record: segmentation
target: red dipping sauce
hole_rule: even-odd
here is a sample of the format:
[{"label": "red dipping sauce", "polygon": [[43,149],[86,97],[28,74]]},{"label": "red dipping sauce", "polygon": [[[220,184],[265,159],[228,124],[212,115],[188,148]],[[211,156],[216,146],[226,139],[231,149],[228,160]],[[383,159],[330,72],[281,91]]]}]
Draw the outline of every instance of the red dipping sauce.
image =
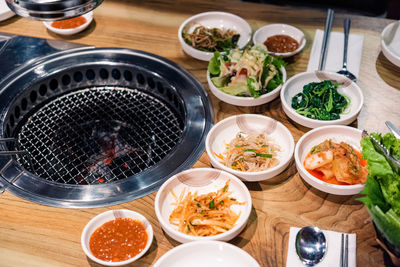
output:
[{"label": "red dipping sauce", "polygon": [[86,18],[82,17],[84,16],[79,16],[79,17],[58,21],[56,21],[52,22],[51,26],[55,28],[62,29],[70,29],[78,27],[86,23]]},{"label": "red dipping sauce", "polygon": [[148,239],[148,235],[144,226],[140,221],[128,218],[118,218],[116,219],[105,223],[94,231],[89,240],[89,246],[90,250],[95,257],[101,260],[114,262],[125,261],[135,256],[145,249]]}]

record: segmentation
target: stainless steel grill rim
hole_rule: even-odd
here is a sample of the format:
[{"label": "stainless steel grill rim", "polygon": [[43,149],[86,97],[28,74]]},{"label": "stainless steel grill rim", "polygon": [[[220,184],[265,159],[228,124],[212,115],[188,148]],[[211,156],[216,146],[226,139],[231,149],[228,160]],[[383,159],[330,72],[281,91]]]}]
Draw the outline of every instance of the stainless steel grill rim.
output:
[{"label": "stainless steel grill rim", "polygon": [[[45,179],[30,172],[31,169],[22,167],[15,157],[0,157],[0,168],[2,172],[0,184],[11,184],[6,188],[10,192],[28,200],[47,205],[71,208],[95,207],[117,204],[138,198],[153,192],[169,177],[192,166],[204,151],[204,139],[213,123],[213,115],[211,103],[202,85],[187,72],[172,62],[161,57],[140,51],[111,48],[77,48],[77,49],[45,55],[20,66],[0,81],[0,115],[1,119],[0,130],[0,137],[13,137],[36,111],[53,100],[76,90],[84,90],[88,88],[115,87],[135,89],[156,98],[167,105],[183,124],[178,127],[183,130],[179,142],[162,160],[142,171],[126,178],[111,181],[104,184],[95,182],[87,185],[63,183]],[[45,40],[27,37],[17,37],[23,39],[21,43],[11,42],[10,51],[5,50],[5,55],[13,55],[13,44],[20,46],[27,43],[36,44],[45,52],[52,51],[47,45],[52,45]],[[12,144],[0,144],[0,150],[8,150],[12,148]],[[36,55],[38,51],[31,48],[30,51]],[[7,164],[10,159],[15,159],[11,164]]]}]

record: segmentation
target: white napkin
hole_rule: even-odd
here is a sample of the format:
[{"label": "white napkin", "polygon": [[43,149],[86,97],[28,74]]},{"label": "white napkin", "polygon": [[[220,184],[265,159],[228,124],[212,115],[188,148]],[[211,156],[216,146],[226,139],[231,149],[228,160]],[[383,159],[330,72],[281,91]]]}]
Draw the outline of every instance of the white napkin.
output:
[{"label": "white napkin", "polygon": [[[314,266],[323,267],[327,266],[330,267],[340,267],[341,233],[327,230],[323,230],[327,243],[327,251],[325,256],[321,262]],[[300,260],[296,252],[295,246],[295,242],[296,236],[300,228],[295,227],[291,227],[290,229],[288,251],[287,258],[286,267],[306,267]],[[356,267],[356,234],[348,234],[348,267]]]},{"label": "white napkin", "polygon": [[[325,68],[324,70],[329,71],[335,72],[339,71],[342,67],[343,63],[344,39],[344,34],[339,32],[331,32],[329,40],[329,44],[327,54]],[[347,66],[349,71],[358,77],[359,73],[360,66],[362,53],[363,42],[364,36],[356,34],[350,34],[349,39],[347,61]],[[312,48],[308,65],[307,71],[313,71],[318,69],[321,51],[321,49],[324,31],[318,29],[315,34],[314,40]]]}]

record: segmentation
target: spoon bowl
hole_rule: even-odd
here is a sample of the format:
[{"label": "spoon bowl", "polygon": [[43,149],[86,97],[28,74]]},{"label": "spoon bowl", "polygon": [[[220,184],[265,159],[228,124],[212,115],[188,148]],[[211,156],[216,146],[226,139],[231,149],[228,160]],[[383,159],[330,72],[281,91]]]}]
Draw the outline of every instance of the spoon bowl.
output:
[{"label": "spoon bowl", "polygon": [[337,72],[337,73],[342,75],[346,77],[355,82],[357,81],[357,77],[349,71],[348,72],[347,68],[342,68],[341,70]]},{"label": "spoon bowl", "polygon": [[313,266],[319,263],[324,257],[326,253],[327,247],[326,237],[322,231],[318,227],[308,226],[300,229],[296,236],[295,247],[296,247],[296,251],[301,261],[307,266]]}]

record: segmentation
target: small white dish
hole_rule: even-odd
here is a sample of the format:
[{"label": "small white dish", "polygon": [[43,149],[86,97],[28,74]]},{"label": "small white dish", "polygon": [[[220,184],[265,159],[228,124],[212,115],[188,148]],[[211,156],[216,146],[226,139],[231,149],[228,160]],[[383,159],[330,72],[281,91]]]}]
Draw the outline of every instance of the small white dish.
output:
[{"label": "small white dish", "polygon": [[180,245],[170,250],[160,257],[155,264],[154,267],[172,267],[170,266],[179,267],[202,267],[206,266],[211,267],[244,267],[242,266],[251,267],[261,267],[252,256],[242,249],[226,242],[214,241],[198,241],[196,242],[192,242]]},{"label": "small white dish", "polygon": [[[232,116],[225,119],[214,125],[207,135],[206,142],[206,151],[211,163],[214,167],[231,173],[245,181],[260,181],[272,178],[280,174],[288,166],[293,155],[295,145],[293,137],[289,130],[281,123],[271,118],[262,115],[250,114],[242,114],[240,115]],[[256,172],[244,172],[232,169],[221,163],[219,158],[216,157],[215,154],[223,154],[226,149],[226,144],[229,144],[236,136],[240,132],[244,132],[248,133],[255,132],[265,132],[280,146],[281,150],[278,154],[279,165],[264,171]]]},{"label": "small white dish", "polygon": [[[356,119],[363,105],[364,99],[361,89],[357,84],[342,75],[336,73],[323,71],[313,71],[309,72],[300,73],[290,78],[284,85],[281,91],[280,95],[283,109],[287,116],[294,121],[299,124],[309,128],[314,128],[329,125],[348,125]],[[338,92],[350,98],[350,103],[344,114],[340,114],[340,119],[336,120],[327,120],[327,121],[308,118],[297,113],[291,106],[292,98],[298,93],[303,91],[303,86],[312,82],[321,82],[325,80],[331,80],[335,82],[342,83],[342,85],[338,86]]]},{"label": "small white dish", "polygon": [[197,59],[205,61],[209,61],[213,56],[213,52],[207,52],[196,49],[191,46],[185,42],[182,36],[183,31],[192,32],[196,27],[200,25],[204,26],[208,28],[217,28],[225,30],[229,29],[234,30],[240,35],[237,45],[239,49],[243,48],[248,44],[251,39],[252,30],[249,24],[245,20],[238,16],[230,13],[224,12],[216,12],[206,12],[195,15],[189,18],[182,23],[179,28],[178,33],[178,38],[184,51],[191,56]]},{"label": "small white dish", "polygon": [[383,31],[381,35],[381,48],[383,53],[387,59],[395,65],[399,67],[400,67],[400,21],[396,21],[386,26]]},{"label": "small white dish", "polygon": [[258,43],[264,44],[268,37],[276,35],[286,35],[291,37],[299,43],[299,47],[295,50],[291,52],[283,53],[278,53],[270,51],[268,53],[275,56],[285,57],[289,57],[294,55],[300,52],[304,48],[306,43],[306,39],[304,33],[299,29],[293,26],[286,24],[270,24],[260,28],[254,33],[253,38],[253,44],[260,44]]},{"label": "small white dish", "polygon": [[57,34],[64,35],[72,35],[80,32],[87,28],[89,26],[93,19],[93,11],[91,11],[87,13],[83,15],[82,15],[86,20],[87,21],[83,24],[77,27],[68,29],[61,29],[53,27],[52,24],[55,21],[44,21],[43,24],[51,31]]},{"label": "small white dish", "polygon": [[352,195],[357,194],[364,188],[365,184],[349,185],[338,185],[325,182],[311,175],[304,167],[304,161],[307,155],[314,146],[319,144],[328,139],[330,139],[335,142],[345,142],[360,152],[361,152],[360,142],[362,138],[362,131],[353,127],[337,125],[330,126],[326,126],[317,128],[310,131],[303,135],[297,143],[295,150],[295,160],[297,169],[300,175],[307,183],[321,191],[332,194],[339,195]]},{"label": "small white dish", "polygon": [[11,17],[15,15],[15,14],[8,6],[5,0],[0,0],[0,21],[2,21],[6,20]]},{"label": "small white dish", "polygon": [[[233,105],[240,106],[255,106],[265,104],[273,100],[278,97],[283,85],[280,85],[272,91],[257,98],[251,97],[236,96],[228,94],[222,91],[215,86],[211,80],[209,71],[207,71],[207,80],[209,87],[211,91],[216,97],[222,101]],[[282,72],[282,76],[283,84],[286,82],[287,75],[284,67],[281,67],[280,70]]]},{"label": "small white dish", "polygon": [[109,262],[101,260],[97,258],[92,254],[90,250],[89,245],[90,238],[94,231],[107,222],[111,221],[115,219],[114,212],[113,210],[106,211],[96,216],[91,220],[87,224],[84,229],[81,236],[81,245],[86,255],[92,260],[97,263],[107,266],[120,266],[128,264],[133,262],[143,256],[147,251],[150,247],[153,240],[153,231],[152,227],[150,223],[144,216],[137,212],[125,209],[118,210],[120,213],[122,218],[129,218],[140,221],[144,226],[148,235],[147,243],[143,251],[131,258],[125,261],[115,262]]},{"label": "small white dish", "polygon": [[[247,188],[241,180],[229,173],[220,170],[209,168],[197,168],[187,170],[173,176],[164,183],[158,191],[155,200],[155,209],[156,215],[164,231],[171,237],[179,242],[184,243],[192,241],[207,240],[212,240],[229,241],[239,234],[244,228],[250,215],[252,204],[251,196]],[[197,192],[199,195],[214,192],[224,187],[228,180],[230,180],[229,187],[229,191],[232,192],[230,196],[234,197],[240,202],[245,202],[245,205],[234,205],[230,208],[235,212],[241,214],[234,227],[224,233],[212,236],[193,236],[182,233],[178,231],[178,227],[169,223],[169,216],[175,208],[173,204],[175,200],[170,191],[172,190],[178,196],[186,187],[185,196],[190,192]]]}]

